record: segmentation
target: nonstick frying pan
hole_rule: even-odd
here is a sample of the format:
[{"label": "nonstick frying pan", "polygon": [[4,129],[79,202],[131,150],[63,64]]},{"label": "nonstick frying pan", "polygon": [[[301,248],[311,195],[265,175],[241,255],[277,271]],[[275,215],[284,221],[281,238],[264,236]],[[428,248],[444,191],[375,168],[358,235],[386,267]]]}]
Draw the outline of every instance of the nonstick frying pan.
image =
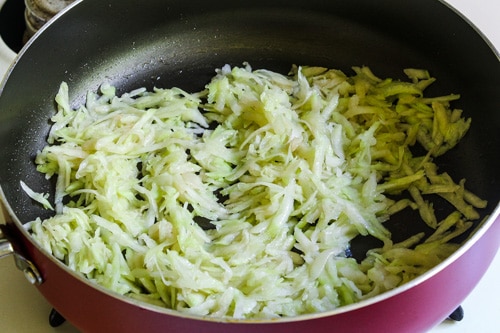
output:
[{"label": "nonstick frying pan", "polygon": [[[498,53],[461,17],[442,2],[434,0],[373,2],[368,0],[333,1],[178,1],[86,0],[77,2],[39,33],[21,52],[2,87],[0,102],[1,187],[10,222],[3,232],[16,253],[18,264],[29,273],[41,293],[66,318],[82,331],[91,332],[165,331],[220,332],[300,332],[313,329],[318,332],[358,332],[368,329],[374,332],[414,332],[425,331],[442,320],[454,310],[478,282],[497,251],[500,237],[498,156],[500,113],[500,66]],[[286,73],[293,64],[314,65],[340,69],[348,73],[352,66],[368,65],[381,77],[402,77],[402,69],[409,67],[427,68],[438,81],[427,92],[432,95],[458,93],[463,97],[455,104],[473,119],[472,128],[459,146],[435,162],[455,179],[467,178],[467,187],[489,202],[484,221],[476,226],[460,249],[443,263],[419,278],[395,290],[365,301],[326,313],[276,320],[246,321],[198,318],[159,308],[122,297],[91,284],[69,270],[42,250],[32,241],[22,224],[48,213],[32,202],[19,187],[21,179],[38,191],[51,192],[52,184],[36,171],[33,161],[36,152],[44,146],[54,108],[54,97],[61,80],[69,83],[74,107],[82,102],[88,90],[95,90],[105,81],[118,86],[119,93],[143,86],[148,88],[177,86],[189,91],[200,90],[223,64],[240,65],[247,60],[255,68],[265,68]],[[395,239],[403,239],[421,227],[409,230],[401,224],[402,218],[388,222]],[[352,247],[361,253],[374,245],[370,239],[361,238]]]}]

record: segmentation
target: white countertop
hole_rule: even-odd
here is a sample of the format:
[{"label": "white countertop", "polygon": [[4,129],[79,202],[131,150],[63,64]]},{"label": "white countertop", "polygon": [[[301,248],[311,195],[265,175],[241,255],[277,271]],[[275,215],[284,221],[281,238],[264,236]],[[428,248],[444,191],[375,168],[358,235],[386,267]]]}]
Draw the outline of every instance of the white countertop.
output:
[{"label": "white countertop", "polygon": [[[48,323],[48,317],[51,307],[37,291],[35,287],[31,286],[25,279],[22,273],[16,269],[12,258],[0,259],[0,332],[33,333],[63,333],[78,332],[68,322],[57,328],[50,327]],[[446,321],[431,330],[431,333],[491,333],[500,331],[500,257],[498,253],[493,263],[479,284],[462,304],[465,312],[465,317],[463,321],[457,322]],[[500,0],[446,0],[461,12],[482,31],[485,36],[500,50]],[[0,78],[6,69],[4,63],[2,67],[2,60],[11,57],[12,53],[0,46]],[[0,0],[1,6],[5,0]]]}]

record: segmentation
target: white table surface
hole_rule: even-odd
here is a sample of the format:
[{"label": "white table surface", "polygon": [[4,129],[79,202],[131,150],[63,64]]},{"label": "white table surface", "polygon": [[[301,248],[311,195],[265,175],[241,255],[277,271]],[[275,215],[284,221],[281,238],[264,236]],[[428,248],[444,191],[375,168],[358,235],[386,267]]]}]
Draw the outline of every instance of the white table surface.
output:
[{"label": "white table surface", "polygon": [[[53,328],[48,325],[48,317],[51,307],[32,285],[26,281],[22,273],[16,269],[12,258],[0,259],[0,332],[8,333],[12,332],[19,333],[27,332],[32,333],[68,333],[77,331],[71,324],[65,323],[57,328]],[[462,304],[465,311],[465,317],[463,321],[457,322],[446,321],[431,330],[431,333],[487,333],[500,332],[500,255],[497,254],[493,263],[486,274],[475,289]],[[465,15],[499,50],[500,48],[500,0],[446,0],[453,6]],[[7,50],[2,50],[0,44],[0,78],[6,69],[2,61],[11,57],[12,53]],[[0,0],[0,6],[6,0]]]}]

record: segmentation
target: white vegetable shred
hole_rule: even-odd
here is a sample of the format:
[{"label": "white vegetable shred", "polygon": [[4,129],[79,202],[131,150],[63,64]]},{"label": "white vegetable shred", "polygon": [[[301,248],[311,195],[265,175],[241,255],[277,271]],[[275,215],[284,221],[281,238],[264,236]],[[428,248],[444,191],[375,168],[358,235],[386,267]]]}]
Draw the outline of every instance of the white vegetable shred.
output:
[{"label": "white vegetable shred", "polygon": [[[33,238],[53,255],[90,280],[123,295],[191,314],[237,318],[271,318],[327,311],[371,297],[404,284],[441,262],[460,245],[449,241],[466,231],[479,216],[477,210],[487,204],[464,188],[464,180],[456,182],[447,173],[439,173],[433,159],[455,146],[468,130],[471,122],[449,104],[460,96],[423,97],[423,90],[434,81],[425,70],[407,69],[408,82],[378,78],[366,67],[354,67],[354,76],[320,67],[293,67],[288,76],[265,70],[254,70],[247,64],[242,67],[223,66],[201,92],[191,94],[177,88],[133,91],[117,97],[113,86],[103,85],[98,93],[88,93],[86,104],[71,110],[66,83],[62,83],[56,99],[58,106],[46,147],[36,157],[38,171],[57,178],[53,217],[30,223]],[[430,230],[395,244],[383,222],[402,210],[415,210]],[[350,257],[350,243],[356,236],[371,236],[380,240],[380,247],[369,250],[364,259]],[[431,197],[440,195],[453,207],[445,218],[436,218]],[[30,197],[51,208],[46,195],[37,194],[23,184]],[[418,157],[409,149],[417,144],[426,150]]]}]

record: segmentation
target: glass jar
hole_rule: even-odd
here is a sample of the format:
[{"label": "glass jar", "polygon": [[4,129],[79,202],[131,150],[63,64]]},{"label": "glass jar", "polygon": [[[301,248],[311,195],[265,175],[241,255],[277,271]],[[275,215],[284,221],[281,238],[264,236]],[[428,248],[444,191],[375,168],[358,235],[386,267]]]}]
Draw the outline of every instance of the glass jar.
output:
[{"label": "glass jar", "polygon": [[70,4],[76,0],[25,0],[26,7],[25,12],[26,30],[24,38],[26,42],[32,36],[47,22],[60,11]]}]

